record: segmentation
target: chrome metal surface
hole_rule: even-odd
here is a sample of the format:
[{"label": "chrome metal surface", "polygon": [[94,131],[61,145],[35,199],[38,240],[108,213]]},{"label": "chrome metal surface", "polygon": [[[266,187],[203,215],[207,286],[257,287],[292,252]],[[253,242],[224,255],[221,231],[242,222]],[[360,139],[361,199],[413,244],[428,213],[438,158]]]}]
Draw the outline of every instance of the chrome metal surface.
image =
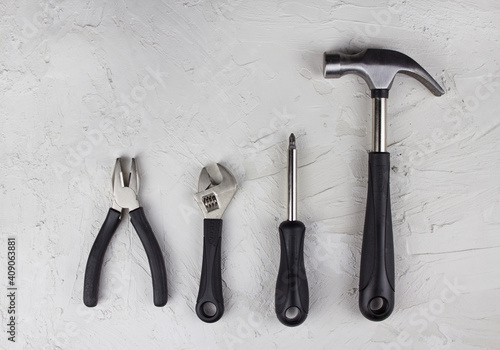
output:
[{"label": "chrome metal surface", "polygon": [[372,134],[372,152],[386,152],[386,124],[387,102],[387,98],[372,98],[372,113],[373,117]]},{"label": "chrome metal surface", "polygon": [[228,205],[234,196],[237,190],[237,185],[236,180],[232,173],[226,168],[220,164],[215,164],[215,165],[204,167],[200,174],[198,188],[199,192],[194,195],[195,200],[198,204],[203,213],[205,218],[216,219],[220,219],[226,210]]},{"label": "chrome metal surface", "polygon": [[122,209],[126,209],[133,210],[139,208],[139,203],[137,198],[139,186],[139,175],[134,157],[132,160],[131,169],[127,176],[124,176],[122,168],[121,159],[117,157],[112,179],[114,200],[113,203],[112,208],[118,211],[122,212]]},{"label": "chrome metal surface", "polygon": [[132,158],[131,163],[131,169],[129,175],[128,187],[130,188],[138,195],[139,192],[140,182],[139,172],[137,164],[135,158]]},{"label": "chrome metal surface", "polygon": [[296,221],[297,217],[297,160],[295,138],[294,134],[292,133],[289,138],[288,159],[288,221]]},{"label": "chrome metal surface", "polygon": [[444,94],[444,90],[416,61],[404,54],[393,50],[377,49],[369,49],[356,54],[350,55],[332,52],[324,52],[324,68],[323,72],[325,78],[338,78],[346,74],[355,74],[363,78],[367,83],[371,90],[390,90],[397,72],[408,75],[419,81],[435,95],[440,96]]}]

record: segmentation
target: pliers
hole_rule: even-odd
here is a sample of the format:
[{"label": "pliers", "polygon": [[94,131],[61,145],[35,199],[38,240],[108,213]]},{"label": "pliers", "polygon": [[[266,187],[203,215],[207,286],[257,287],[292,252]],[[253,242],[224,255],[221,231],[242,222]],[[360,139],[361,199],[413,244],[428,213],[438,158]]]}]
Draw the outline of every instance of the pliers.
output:
[{"label": "pliers", "polygon": [[224,306],[222,290],[221,263],[221,250],[222,216],[237,190],[237,183],[235,178],[231,172],[219,163],[214,166],[203,168],[199,177],[198,192],[194,196],[204,215],[204,229],[203,258],[199,292],[196,305],[196,312],[199,318],[203,321],[209,323],[215,322],[221,318],[224,312]]},{"label": "pliers", "polygon": [[140,179],[135,159],[132,157],[131,169],[127,177],[124,178],[120,157],[116,161],[112,179],[113,194],[114,198],[113,203],[91,249],[88,259],[85,272],[83,301],[86,306],[91,307],[97,306],[100,275],[104,257],[107,247],[125,212],[129,210],[130,219],[144,247],[149,263],[152,277],[154,305],[159,307],[165,305],[168,299],[166,270],[162,252],[144,212],[143,208],[139,205],[138,196]]}]

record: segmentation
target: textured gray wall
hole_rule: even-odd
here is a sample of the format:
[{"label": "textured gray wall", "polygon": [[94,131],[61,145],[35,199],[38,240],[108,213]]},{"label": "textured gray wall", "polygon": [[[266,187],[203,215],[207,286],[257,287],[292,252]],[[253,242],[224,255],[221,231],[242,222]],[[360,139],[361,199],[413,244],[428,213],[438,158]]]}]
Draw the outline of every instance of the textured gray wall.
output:
[{"label": "textured gray wall", "polygon": [[[1,225],[0,280],[7,287],[7,236],[17,236],[18,332],[15,346],[0,332],[0,347],[7,349],[168,349],[458,349],[500,348],[500,282],[498,268],[500,261],[500,65],[500,6],[498,1],[228,1],[37,1],[4,1],[1,5],[0,44],[0,154]],[[396,259],[396,306],[392,317],[381,323],[368,322],[357,310],[357,292],[367,179],[367,152],[371,143],[371,104],[367,84],[353,76],[327,81],[321,76],[322,53],[327,50],[357,51],[369,47],[399,50],[416,59],[447,91],[438,99],[410,77],[397,77],[390,94],[388,114],[388,149],[392,155],[391,185]],[[140,198],[166,257],[170,299],[166,307],[154,308],[149,268],[143,248],[127,217],[110,244],[102,274],[99,306],[88,310],[82,303],[83,276],[88,253],[111,202],[111,173],[116,156],[138,158],[143,180]],[[226,313],[217,324],[203,324],[194,313],[202,256],[202,216],[192,197],[202,165],[220,161],[236,174],[240,189],[225,215],[222,258]],[[274,288],[279,260],[278,224],[286,217],[286,149],[289,132],[296,134],[299,154],[299,217],[307,226],[305,254],[310,287],[310,315],[303,325],[292,330],[281,325],[274,316]],[[0,297],[2,330],[6,330],[8,298]]]}]

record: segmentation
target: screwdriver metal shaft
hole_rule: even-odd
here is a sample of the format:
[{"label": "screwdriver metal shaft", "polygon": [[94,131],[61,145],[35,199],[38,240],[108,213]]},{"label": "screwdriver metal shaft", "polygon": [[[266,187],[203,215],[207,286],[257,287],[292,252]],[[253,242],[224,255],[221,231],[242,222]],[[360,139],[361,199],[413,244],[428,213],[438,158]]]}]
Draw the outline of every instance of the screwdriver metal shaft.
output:
[{"label": "screwdriver metal shaft", "polygon": [[297,157],[296,152],[295,137],[293,133],[289,136],[288,162],[288,221],[296,221],[297,217]]}]

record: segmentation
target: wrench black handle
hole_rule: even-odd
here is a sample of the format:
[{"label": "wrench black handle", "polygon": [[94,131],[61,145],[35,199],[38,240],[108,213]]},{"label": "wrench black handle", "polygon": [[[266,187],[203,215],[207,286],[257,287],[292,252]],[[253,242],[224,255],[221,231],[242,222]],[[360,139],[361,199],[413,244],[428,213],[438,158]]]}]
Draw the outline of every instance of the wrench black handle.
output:
[{"label": "wrench black handle", "polygon": [[105,253],[110,241],[120,222],[121,213],[111,208],[110,208],[103,224],[96,238],[89,254],[85,270],[83,299],[84,303],[87,307],[95,307],[98,302],[98,295],[101,269],[103,262]]},{"label": "wrench black handle", "polygon": [[208,323],[212,323],[218,321],[222,316],[224,312],[224,304],[222,290],[221,263],[221,238],[223,219],[204,219],[204,227],[203,258],[200,285],[196,307],[196,313],[201,320]]},{"label": "wrench black handle", "polygon": [[165,264],[162,252],[151,227],[145,215],[143,208],[140,207],[129,212],[131,222],[135,229],[143,245],[149,262],[151,272],[153,288],[153,293],[154,305],[158,307],[164,306],[167,302],[168,298],[167,283],[167,278]]},{"label": "wrench black handle", "polygon": [[275,293],[275,309],[277,317],[285,326],[297,326],[304,322],[307,317],[309,309],[309,296],[308,283],[304,263],[303,249],[304,247],[305,225],[299,221],[285,221],[280,224],[279,230],[281,249],[281,257]]},{"label": "wrench black handle", "polygon": [[386,152],[370,152],[369,159],[368,194],[362,247],[359,292],[359,307],[362,314],[368,319],[374,321],[381,321],[387,318],[392,312],[394,308],[395,277],[392,221],[391,212],[389,179],[390,175],[390,154]]}]

